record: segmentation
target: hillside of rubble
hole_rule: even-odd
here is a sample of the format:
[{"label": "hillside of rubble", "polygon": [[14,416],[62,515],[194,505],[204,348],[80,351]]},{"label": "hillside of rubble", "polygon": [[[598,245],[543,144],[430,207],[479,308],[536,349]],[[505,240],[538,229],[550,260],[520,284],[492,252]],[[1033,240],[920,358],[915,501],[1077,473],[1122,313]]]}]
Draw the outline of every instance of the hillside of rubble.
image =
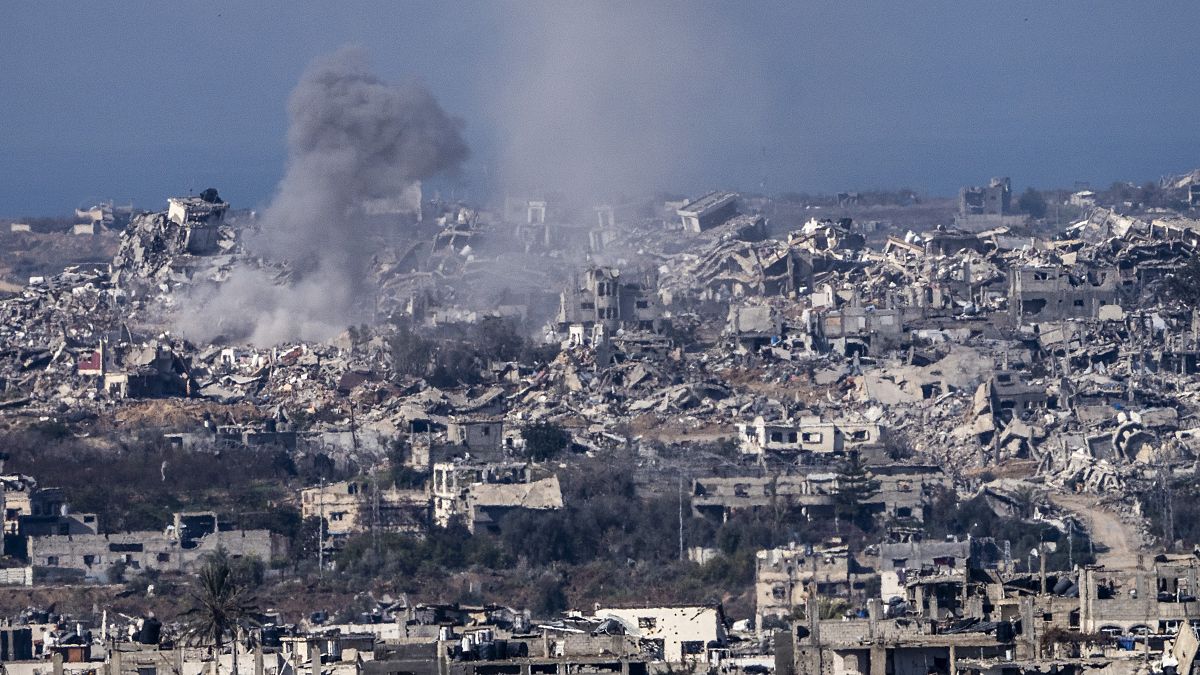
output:
[{"label": "hillside of rubble", "polygon": [[[270,536],[272,555],[259,572],[262,595],[283,607],[298,584],[349,605],[360,588],[444,602],[513,602],[551,611],[601,602],[721,603],[741,615],[753,613],[756,551],[800,544],[842,546],[868,558],[881,544],[961,537],[988,542],[998,559],[1050,543],[1052,564],[1128,563],[1147,550],[1184,550],[1200,542],[1190,510],[1196,468],[1200,267],[1194,256],[1200,221],[1175,210],[1075,204],[1068,224],[1016,215],[989,220],[939,204],[827,202],[806,208],[723,192],[684,202],[575,210],[538,199],[491,209],[438,201],[406,226],[409,238],[379,241],[369,264],[377,292],[356,322],[332,340],[249,345],[227,330],[207,342],[178,329],[192,299],[243,269],[265,271],[270,283],[291,284],[291,264],[250,254],[243,242],[256,230],[254,213],[231,213],[213,190],[210,196],[173,199],[169,210],[131,215],[107,265],[76,265],[32,279],[0,304],[0,432],[12,480],[94,519],[97,533],[161,533],[180,513],[215,512],[226,526]],[[105,565],[71,578],[184,590],[186,579]],[[13,548],[9,562],[53,569],[26,549]],[[379,497],[328,492],[370,485]],[[475,477],[451,490],[440,475]],[[346,520],[337,525],[323,509],[333,502]]]}]

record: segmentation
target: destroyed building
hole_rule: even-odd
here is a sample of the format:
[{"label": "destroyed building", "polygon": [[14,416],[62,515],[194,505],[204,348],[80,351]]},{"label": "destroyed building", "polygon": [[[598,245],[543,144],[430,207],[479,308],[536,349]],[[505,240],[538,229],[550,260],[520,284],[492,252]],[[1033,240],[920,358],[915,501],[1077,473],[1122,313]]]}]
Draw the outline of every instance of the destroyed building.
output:
[{"label": "destroyed building", "polygon": [[[1012,668],[1041,671],[1053,667],[1081,673],[1084,667],[1132,673],[1149,655],[1155,662],[1192,664],[1198,647],[1195,631],[1195,557],[1191,555],[1160,555],[1152,562],[1144,559],[1116,569],[1093,564],[1072,570],[1046,571],[1044,554],[1037,569],[1021,572],[1002,566],[990,570],[973,564],[966,542],[946,542],[927,548],[881,546],[881,567],[890,598],[868,600],[866,612],[856,618],[806,619],[788,633],[777,633],[776,672],[802,673],[843,672],[924,672],[927,662],[948,672],[1002,673]],[[898,587],[891,584],[888,557],[901,556],[906,565],[915,557],[921,557],[921,570]],[[809,597],[808,608],[817,606]]]},{"label": "destroyed building", "polygon": [[711,229],[725,222],[737,214],[738,202],[738,194],[730,192],[713,191],[685,204],[678,209],[677,213],[680,218],[684,230],[696,233]]},{"label": "destroyed building", "polygon": [[904,336],[903,314],[895,308],[879,308],[854,304],[842,308],[812,313],[809,333],[812,347],[817,350],[826,351],[831,350],[846,356],[875,354],[900,346]]},{"label": "destroyed building", "polygon": [[725,331],[743,351],[754,352],[783,338],[783,321],[775,307],[767,304],[752,305],[746,304],[730,304]]},{"label": "destroyed building", "polygon": [[913,579],[932,575],[961,588],[971,565],[972,546],[970,541],[931,542],[913,542],[889,543],[880,546],[878,568],[881,582],[881,597],[886,601],[894,597],[903,597],[905,585]]},{"label": "destroyed building", "polygon": [[[1049,573],[1044,592],[1027,549],[1006,554],[982,532],[957,532],[959,541],[927,537],[945,503],[968,504],[1068,537],[1081,526],[1069,516],[1099,502],[1146,542],[1175,540],[1143,523],[1152,504],[1133,496],[1186,477],[1200,450],[1192,376],[1200,366],[1197,314],[1169,291],[1199,241],[1194,222],[1170,215],[1094,209],[1060,233],[1007,222],[957,230],[929,222],[870,230],[838,218],[802,213],[772,237],[763,217],[697,211],[689,237],[669,228],[670,213],[639,223],[631,207],[587,208],[573,225],[554,201],[525,200],[518,222],[548,250],[555,269],[529,271],[544,288],[483,306],[463,299],[481,264],[495,262],[484,241],[510,227],[485,208],[451,206],[414,228],[412,248],[378,253],[388,275],[380,306],[404,309],[400,320],[431,347],[418,367],[401,368],[393,342],[406,336],[385,321],[325,341],[270,346],[190,343],[158,329],[176,297],[164,292],[225,269],[237,241],[218,206],[181,203],[132,225],[112,272],[74,269],[42,279],[0,305],[12,348],[0,356],[0,371],[14,418],[123,417],[140,404],[206,411],[154,431],[175,452],[265,448],[297,461],[321,454],[343,480],[288,491],[304,518],[322,519],[326,554],[340,555],[339,543],[371,532],[402,532],[413,542],[439,525],[504,534],[506,513],[572,509],[558,476],[582,458],[619,462],[641,498],[666,495],[672,508],[710,521],[684,527],[688,537],[743,527],[742,518],[774,518],[801,533],[834,522],[855,532],[845,517],[846,459],[856,455],[873,488],[856,505],[871,543],[771,549],[757,560],[751,633],[766,639],[777,627],[780,663],[815,672],[911,671],[928,663],[1002,673],[1004,662],[1044,663],[1048,626],[1126,634],[1178,630],[1191,611],[1191,571],[1152,563]],[[194,571],[200,553],[240,536],[246,555],[275,556],[265,534],[207,530],[186,549],[170,531],[102,535],[89,514],[63,513],[52,491],[26,513],[14,483],[9,528],[28,533],[33,569],[98,580],[112,563],[174,571]],[[552,647],[605,643],[615,664],[649,649],[655,658],[735,658],[706,611],[677,635],[651,629],[677,620],[667,609],[587,624],[547,622]],[[461,379],[435,379],[432,366],[472,323],[496,314],[549,325],[549,341],[500,360],[467,355]],[[555,424],[576,450],[539,464],[521,460],[523,428]],[[603,254],[570,256],[557,235],[603,230]],[[706,575],[728,563],[728,554],[708,541],[689,548]],[[456,572],[450,593],[479,594],[482,571]],[[840,613],[830,625],[801,618],[811,598],[825,603],[816,614]],[[390,488],[388,469],[402,466],[419,490]],[[1029,486],[1050,495],[1033,506],[1019,494]],[[217,223],[216,250],[202,244],[204,226]],[[153,240],[138,264],[123,256]],[[1029,613],[1042,621],[1025,633]]]},{"label": "destroyed building", "polygon": [[[759,513],[786,512],[809,521],[832,518],[839,488],[839,466],[817,466],[807,471],[778,469],[765,475],[710,476],[695,479],[692,484],[691,501],[694,515],[722,523],[738,512]],[[871,479],[877,483],[877,491],[863,501],[862,508],[879,519],[918,525],[925,519],[925,511],[938,491],[949,487],[950,481],[940,467],[905,464],[876,464],[871,467]]]},{"label": "destroyed building", "polygon": [[622,276],[617,268],[594,267],[588,270],[570,284],[561,294],[557,325],[567,336],[568,343],[574,345],[599,343],[622,328],[653,332],[661,329],[662,323],[653,278],[646,276],[640,279],[630,279]]},{"label": "destroyed building", "polygon": [[301,490],[301,514],[304,519],[319,518],[325,522],[325,533],[335,548],[339,542],[352,535],[373,531],[420,534],[426,530],[430,521],[430,499],[425,490],[404,490],[391,486],[382,486],[370,481],[356,481],[350,480]]},{"label": "destroyed building", "polygon": [[751,423],[740,423],[736,425],[740,435],[742,452],[751,455],[775,454],[806,455],[810,463],[815,458],[830,458],[844,456],[852,453],[865,454],[882,450],[885,444],[884,429],[880,424],[841,422],[823,422],[819,417],[805,416],[793,421],[768,422],[760,416]]},{"label": "destroyed building", "polygon": [[172,524],[163,532],[152,531],[104,534],[93,533],[75,534],[55,534],[29,537],[28,555],[34,566],[47,568],[56,573],[74,573],[82,580],[107,582],[114,564],[130,568],[195,573],[214,552],[223,550],[232,557],[246,557],[269,563],[284,552],[282,537],[267,530],[222,530],[215,513],[207,512],[174,513]]},{"label": "destroyed building", "polygon": [[4,534],[10,536],[6,541],[6,552],[12,539],[53,534],[66,535],[96,533],[98,525],[95,513],[74,513],[70,511],[65,495],[60,488],[40,487],[32,477],[21,475],[0,475],[0,487],[2,491],[4,514]]},{"label": "destroyed building", "polygon": [[991,178],[987,187],[963,187],[959,194],[959,216],[982,215],[1007,215],[1012,212],[1011,195],[1011,183],[1009,177]]},{"label": "destroyed building", "polygon": [[810,594],[816,594],[823,597],[847,597],[854,591],[865,591],[867,577],[874,576],[866,569],[861,569],[846,545],[833,543],[823,546],[798,546],[794,544],[784,548],[757,551],[755,563],[755,623],[760,633],[771,632],[771,627],[785,624],[799,607],[804,607]]},{"label": "destroyed building", "polygon": [[721,606],[685,606],[678,607],[597,608],[594,615],[600,619],[611,618],[620,622],[626,634],[651,644],[652,658],[670,663],[706,662],[708,650],[713,647],[719,647],[726,642],[726,632]]},{"label": "destroyed building", "polygon": [[1111,319],[1124,317],[1119,300],[1120,276],[1117,270],[1090,269],[1081,275],[1076,275],[1065,269],[1021,267],[1010,271],[1010,307],[1014,321],[1024,324],[1046,322],[1077,318],[1090,319]]},{"label": "destroyed building", "polygon": [[224,261],[212,257],[235,252],[237,234],[226,222],[229,204],[221,200],[214,189],[209,188],[199,196],[169,198],[167,211],[138,214],[134,216],[125,232],[111,266],[114,283],[127,285],[139,281],[180,282],[203,276],[213,277]]},{"label": "destroyed building", "polygon": [[432,473],[431,491],[434,523],[444,528],[458,520],[472,532],[481,527],[490,527],[500,519],[505,512],[514,509],[548,510],[561,509],[563,505],[561,489],[556,474],[535,480],[528,464],[516,462],[491,463],[487,462],[455,461],[434,463]]}]

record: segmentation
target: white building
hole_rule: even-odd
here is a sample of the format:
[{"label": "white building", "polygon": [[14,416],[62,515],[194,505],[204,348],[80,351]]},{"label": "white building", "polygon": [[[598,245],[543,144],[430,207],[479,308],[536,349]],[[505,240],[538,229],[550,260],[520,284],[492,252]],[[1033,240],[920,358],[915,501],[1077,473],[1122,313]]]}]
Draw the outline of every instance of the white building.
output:
[{"label": "white building", "polygon": [[736,424],[743,454],[760,455],[771,452],[803,452],[832,455],[879,447],[884,444],[884,430],[881,425],[869,423],[823,422],[817,417],[805,416],[793,421],[766,422],[760,415],[751,423],[740,423]]},{"label": "white building", "polygon": [[1072,205],[1083,208],[1095,207],[1096,203],[1096,193],[1089,190],[1083,190],[1070,195],[1068,202]]},{"label": "white building", "polygon": [[623,625],[627,635],[657,643],[660,648],[663,660],[670,663],[698,662],[707,660],[707,650],[710,643],[724,644],[726,637],[723,613],[719,606],[681,606],[676,607],[605,609],[597,609],[594,617],[598,619],[615,619]]}]

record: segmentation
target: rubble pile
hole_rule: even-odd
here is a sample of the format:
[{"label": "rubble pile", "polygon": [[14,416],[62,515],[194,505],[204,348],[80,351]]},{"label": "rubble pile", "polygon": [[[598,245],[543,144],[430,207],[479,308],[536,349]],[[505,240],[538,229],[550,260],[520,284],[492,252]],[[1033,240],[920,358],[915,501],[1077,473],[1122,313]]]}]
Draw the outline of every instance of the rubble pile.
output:
[{"label": "rubble pile", "polygon": [[[977,234],[943,227],[890,237],[873,249],[850,221],[815,220],[774,239],[765,218],[744,215],[685,237],[660,222],[658,231],[605,221],[591,233],[591,260],[559,254],[554,238],[588,230],[568,227],[558,234],[536,222],[513,227],[522,249],[496,247],[510,224],[452,204],[408,242],[380,248],[373,262],[380,288],[376,318],[391,317],[423,331],[472,324],[490,315],[534,322],[548,313],[537,304],[558,287],[558,316],[542,332],[559,353],[544,363],[478,363],[473,383],[442,387],[396,370],[390,347],[398,322],[358,327],[327,343],[296,343],[265,347],[194,344],[171,334],[166,316],[181,309],[178,290],[199,281],[219,283],[241,256],[237,229],[214,194],[172,201],[169,211],[135,216],[108,271],[66,270],[0,303],[7,348],[0,356],[7,405],[35,415],[78,406],[96,412],[146,397],[192,398],[259,409],[261,424],[249,432],[324,443],[369,462],[418,428],[442,430],[454,421],[483,415],[517,428],[548,421],[569,430],[577,447],[593,451],[699,438],[734,440],[747,466],[829,465],[852,450],[878,458],[936,462],[965,485],[976,472],[1017,460],[1036,468],[1034,478],[1053,488],[1102,495],[1133,494],[1162,470],[1190,466],[1196,455],[1200,317],[1165,291],[1174,271],[1191,260],[1198,224],[1175,216],[1132,217],[1099,208],[1055,238],[1040,238],[1003,227]],[[480,299],[519,277],[530,290],[506,305]],[[748,429],[762,429],[767,439],[754,441]]]},{"label": "rubble pile", "polygon": [[228,272],[233,263],[232,255],[238,251],[237,231],[232,225],[222,222],[215,232],[217,238],[214,248],[195,255],[189,248],[187,228],[171,220],[166,212],[140,214],[134,217],[124,232],[117,252],[112,261],[112,279],[114,284],[127,285],[136,281],[157,286],[190,282],[194,279],[217,279],[219,271]]}]

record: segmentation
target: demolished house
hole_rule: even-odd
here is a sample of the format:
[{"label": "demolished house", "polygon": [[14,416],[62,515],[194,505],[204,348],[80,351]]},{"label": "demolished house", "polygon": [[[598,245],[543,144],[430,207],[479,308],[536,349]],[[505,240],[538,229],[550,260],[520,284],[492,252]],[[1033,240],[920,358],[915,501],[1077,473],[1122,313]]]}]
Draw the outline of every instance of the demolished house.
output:
[{"label": "demolished house", "polygon": [[473,533],[478,527],[489,528],[499,521],[505,512],[516,509],[543,510],[561,509],[563,505],[562,492],[556,475],[535,479],[528,464],[515,462],[487,462],[455,461],[434,463],[432,472],[431,493],[434,523],[445,528],[458,521]]},{"label": "demolished house", "polygon": [[215,513],[209,512],[174,513],[172,523],[162,532],[153,531],[118,533],[51,534],[29,537],[28,555],[35,568],[45,568],[47,573],[63,576],[76,576],[81,580],[108,582],[113,569],[154,570],[194,573],[217,551],[222,550],[234,558],[252,558],[265,563],[283,555],[285,551],[282,537],[267,530],[236,530],[222,529]]},{"label": "demolished house", "polygon": [[586,271],[562,292],[557,320],[557,329],[567,335],[567,343],[571,345],[597,344],[622,329],[656,332],[662,328],[660,311],[654,292],[655,284],[652,278],[630,279],[623,277],[619,269],[595,267]]}]

